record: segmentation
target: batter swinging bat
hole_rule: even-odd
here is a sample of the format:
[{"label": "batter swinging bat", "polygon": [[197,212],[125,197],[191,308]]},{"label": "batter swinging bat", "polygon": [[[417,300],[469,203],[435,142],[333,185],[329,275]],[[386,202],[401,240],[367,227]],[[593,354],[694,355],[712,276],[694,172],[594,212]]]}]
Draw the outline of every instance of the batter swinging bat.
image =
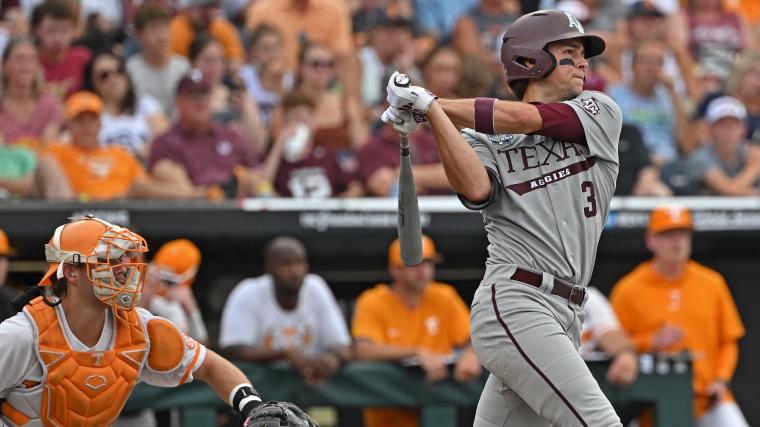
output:
[{"label": "batter swinging bat", "polygon": [[[401,260],[407,266],[416,266],[422,262],[422,249],[421,228],[418,201],[412,170],[408,138],[408,134],[400,133],[400,161],[398,191],[398,230]],[[404,73],[395,77],[394,83],[400,87],[409,87],[409,78]]]}]

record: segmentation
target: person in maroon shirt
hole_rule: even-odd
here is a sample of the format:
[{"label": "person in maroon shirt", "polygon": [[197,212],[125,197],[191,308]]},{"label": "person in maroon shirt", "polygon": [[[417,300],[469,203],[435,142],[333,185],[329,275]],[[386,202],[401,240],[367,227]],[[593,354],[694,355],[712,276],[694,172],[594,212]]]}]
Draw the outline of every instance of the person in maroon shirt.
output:
[{"label": "person in maroon shirt", "polygon": [[33,9],[31,21],[32,31],[37,41],[40,61],[44,71],[44,76],[49,92],[62,98],[81,90],[84,66],[91,60],[91,52],[83,46],[71,46],[76,36],[77,17],[65,1],[57,0],[47,0]]},{"label": "person in maroon shirt", "polygon": [[239,134],[213,121],[211,111],[211,82],[199,69],[191,69],[181,79],[176,88],[176,110],[178,114],[178,120],[167,132],[159,136],[153,143],[149,154],[148,165],[156,177],[193,187],[199,196],[207,195],[213,198],[221,197],[220,189],[226,197],[248,196],[256,194],[260,183],[261,171],[256,168],[258,164],[257,156]]},{"label": "person in maroon shirt", "polygon": [[[400,158],[399,134],[389,125],[384,125],[375,131],[357,153],[358,168],[360,177],[368,194],[374,196],[388,197],[396,195],[397,189]],[[409,135],[411,159],[417,193],[421,195],[439,195],[452,194],[442,165],[437,151],[435,138],[429,127],[423,125]]]},{"label": "person in maroon shirt", "polygon": [[294,91],[288,94],[283,100],[281,106],[285,123],[267,158],[265,166],[265,174],[274,184],[274,189],[278,195],[285,197],[306,198],[357,197],[364,193],[355,171],[344,169],[349,162],[339,162],[336,151],[327,147],[315,145],[313,139],[313,117],[316,107],[316,100],[303,92]]}]

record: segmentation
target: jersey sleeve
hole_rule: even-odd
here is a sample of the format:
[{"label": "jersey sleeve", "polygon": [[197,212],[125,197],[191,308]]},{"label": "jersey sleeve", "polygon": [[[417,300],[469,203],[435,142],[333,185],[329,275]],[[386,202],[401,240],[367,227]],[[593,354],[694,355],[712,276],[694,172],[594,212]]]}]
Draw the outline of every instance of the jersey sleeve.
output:
[{"label": "jersey sleeve", "polygon": [[235,288],[226,301],[223,311],[220,329],[219,346],[223,348],[238,345],[243,345],[252,346],[261,341],[259,338],[260,331],[258,319],[256,317],[256,311],[252,309],[253,302],[248,299],[249,295],[248,291],[253,283],[248,280],[243,281]]},{"label": "jersey sleeve", "polygon": [[622,112],[618,105],[609,97],[601,92],[589,91],[584,91],[578,97],[565,102],[575,110],[583,126],[587,144],[591,155],[614,163],[619,165],[618,152],[618,147],[622,124]]},{"label": "jersey sleeve", "polygon": [[475,202],[465,199],[462,195],[458,195],[459,200],[467,209],[474,210],[482,210],[493,204],[498,198],[502,187],[498,170],[497,161],[486,137],[471,129],[463,129],[461,133],[463,138],[473,149],[485,167],[488,174],[491,185],[491,192],[489,196],[485,201],[479,202]]},{"label": "jersey sleeve", "polygon": [[369,290],[360,295],[357,301],[352,322],[352,334],[355,339],[366,339],[380,345],[384,342],[383,324],[380,304],[377,298],[373,298],[373,293]]},{"label": "jersey sleeve", "polygon": [[[146,310],[139,308],[139,315],[148,332],[149,340],[149,352],[148,359],[140,374],[139,380],[155,386],[164,387],[175,387],[193,380],[193,374],[203,363],[206,353],[206,348],[192,338],[180,332],[178,328],[166,319],[153,315]],[[159,322],[164,325],[168,324],[171,328],[162,328],[161,333],[154,333],[151,329],[150,322]]]},{"label": "jersey sleeve", "polygon": [[318,336],[321,343],[321,347],[327,349],[332,348],[349,346],[351,341],[347,326],[341,311],[334,297],[327,284],[321,277],[314,275],[309,275],[310,280],[313,280],[315,297],[318,302],[314,305],[320,309],[320,322],[319,324],[320,332]]},{"label": "jersey sleeve", "polygon": [[5,397],[8,392],[22,383],[27,373],[29,359],[33,357],[36,359],[34,355],[34,331],[28,319],[21,312],[0,324],[0,366],[3,372],[0,376],[0,399]]},{"label": "jersey sleeve", "polygon": [[721,342],[724,343],[739,340],[745,333],[745,329],[727,285],[725,281],[721,277],[720,284],[720,328]]}]

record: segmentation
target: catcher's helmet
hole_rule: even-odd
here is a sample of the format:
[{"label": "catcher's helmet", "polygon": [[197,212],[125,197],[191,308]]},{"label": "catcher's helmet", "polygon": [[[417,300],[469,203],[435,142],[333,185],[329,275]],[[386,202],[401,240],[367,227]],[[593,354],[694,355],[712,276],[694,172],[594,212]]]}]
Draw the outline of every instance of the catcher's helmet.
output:
[{"label": "catcher's helmet", "polygon": [[[605,43],[602,38],[592,35],[587,35],[579,21],[570,13],[558,10],[541,10],[522,16],[510,25],[504,34],[501,52],[501,60],[504,65],[508,79],[508,83],[519,80],[526,80],[546,77],[556,66],[556,59],[545,49],[550,42],[579,38],[584,45],[586,59],[601,54],[605,48]],[[530,68],[526,66],[525,59],[533,60],[536,64]]]}]

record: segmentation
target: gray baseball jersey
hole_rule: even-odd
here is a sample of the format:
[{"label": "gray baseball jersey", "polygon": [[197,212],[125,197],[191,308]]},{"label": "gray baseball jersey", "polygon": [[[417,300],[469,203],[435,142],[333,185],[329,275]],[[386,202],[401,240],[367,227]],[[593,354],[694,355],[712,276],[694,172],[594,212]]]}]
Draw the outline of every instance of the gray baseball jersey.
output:
[{"label": "gray baseball jersey", "polygon": [[574,99],[564,102],[573,108],[580,119],[586,136],[587,146],[562,141],[538,135],[511,134],[487,135],[468,129],[462,131],[464,138],[474,149],[489,171],[493,184],[499,187],[489,200],[478,206],[463,200],[468,208],[482,210],[489,243],[489,252],[484,283],[492,283],[505,280],[505,264],[516,264],[552,274],[557,278],[577,285],[586,286],[592,273],[598,241],[605,223],[619,168],[617,147],[622,124],[620,109],[608,96],[600,92],[584,91]]}]

